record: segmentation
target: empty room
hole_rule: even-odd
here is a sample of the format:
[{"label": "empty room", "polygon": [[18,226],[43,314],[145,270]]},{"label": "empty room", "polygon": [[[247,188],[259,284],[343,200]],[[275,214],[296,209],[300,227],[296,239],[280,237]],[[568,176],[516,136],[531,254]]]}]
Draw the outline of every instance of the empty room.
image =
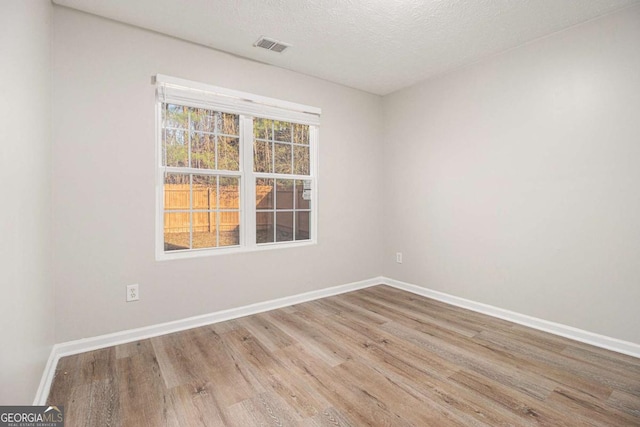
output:
[{"label": "empty room", "polygon": [[0,378],[0,425],[103,426],[640,426],[640,0],[318,0],[3,0],[0,5],[1,170],[3,181]]}]

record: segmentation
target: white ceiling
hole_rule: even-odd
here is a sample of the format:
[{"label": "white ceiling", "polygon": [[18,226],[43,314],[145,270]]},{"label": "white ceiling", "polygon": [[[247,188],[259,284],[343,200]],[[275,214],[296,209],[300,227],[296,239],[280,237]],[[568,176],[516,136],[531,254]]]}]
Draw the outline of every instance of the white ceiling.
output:
[{"label": "white ceiling", "polygon": [[[639,2],[638,0],[314,0],[52,0],[57,4],[77,9],[208,46],[244,57],[314,76],[380,95],[387,94],[422,80],[493,54]],[[253,43],[262,35],[294,45],[281,54],[254,47]]]}]

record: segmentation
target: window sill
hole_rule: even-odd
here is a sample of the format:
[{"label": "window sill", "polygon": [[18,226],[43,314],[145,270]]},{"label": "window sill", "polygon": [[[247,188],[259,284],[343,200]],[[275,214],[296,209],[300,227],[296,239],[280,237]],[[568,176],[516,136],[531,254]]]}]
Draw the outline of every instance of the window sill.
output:
[{"label": "window sill", "polygon": [[269,243],[248,247],[238,246],[222,248],[191,250],[168,252],[156,252],[156,261],[167,261],[171,260],[197,258],[213,256],[267,251],[283,249],[300,248],[298,247],[312,246],[317,244],[317,240],[303,240],[305,241],[287,242]]}]

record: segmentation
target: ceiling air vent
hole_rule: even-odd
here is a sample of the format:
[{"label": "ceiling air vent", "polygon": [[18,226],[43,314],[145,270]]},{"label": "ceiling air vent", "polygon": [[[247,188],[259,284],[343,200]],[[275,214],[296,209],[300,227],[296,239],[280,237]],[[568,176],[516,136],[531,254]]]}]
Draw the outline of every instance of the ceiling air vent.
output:
[{"label": "ceiling air vent", "polygon": [[285,43],[279,41],[264,37],[260,37],[254,44],[254,46],[259,47],[279,53],[282,52],[292,45]]}]

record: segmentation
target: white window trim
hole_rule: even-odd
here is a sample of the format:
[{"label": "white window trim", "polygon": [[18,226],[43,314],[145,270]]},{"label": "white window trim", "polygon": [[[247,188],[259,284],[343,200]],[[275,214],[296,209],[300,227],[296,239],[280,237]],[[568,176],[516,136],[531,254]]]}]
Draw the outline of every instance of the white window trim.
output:
[{"label": "white window trim", "polygon": [[[156,203],[155,246],[156,261],[191,258],[217,255],[299,247],[317,244],[318,228],[318,151],[320,108],[285,101],[218,87],[198,82],[157,74],[154,79],[156,86],[155,113],[156,117],[155,136]],[[164,173],[168,168],[162,166],[162,114],[161,105],[165,102],[173,102],[194,107],[206,108],[240,115],[240,172],[219,172],[223,175],[242,175],[240,194],[240,246],[194,249],[165,252],[164,247]],[[309,180],[309,176],[253,173],[253,117],[257,117],[310,125],[309,130],[310,158],[310,174],[312,185],[312,194],[310,218],[310,227],[311,239],[307,240],[263,243],[256,244],[256,224],[255,181],[256,177],[267,176],[272,178]]]}]

